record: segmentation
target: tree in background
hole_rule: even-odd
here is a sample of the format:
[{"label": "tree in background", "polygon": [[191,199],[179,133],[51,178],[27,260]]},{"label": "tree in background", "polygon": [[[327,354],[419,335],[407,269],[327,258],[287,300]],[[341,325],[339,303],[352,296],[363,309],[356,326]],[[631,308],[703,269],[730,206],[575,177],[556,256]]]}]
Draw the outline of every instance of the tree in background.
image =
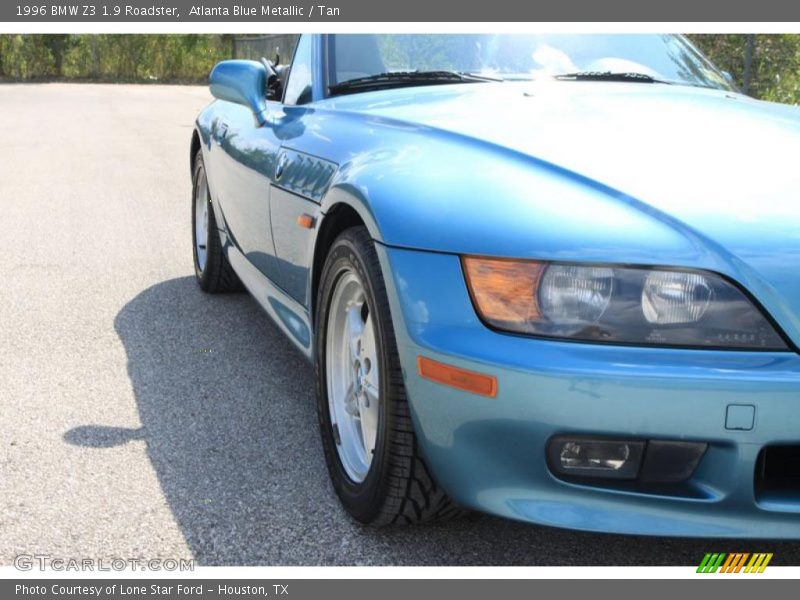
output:
[{"label": "tree in background", "polygon": [[0,35],[0,77],[19,81],[45,79],[89,80],[123,82],[204,82],[215,63],[230,57],[231,41],[218,35],[121,35],[117,34],[77,35],[16,35]]},{"label": "tree in background", "polygon": [[[0,34],[0,78],[14,80],[59,79],[126,82],[204,82],[215,62],[238,55],[237,48],[241,44],[245,55],[262,52],[263,39],[254,45],[249,36],[215,35],[160,35],[78,34],[30,35]],[[688,36],[714,63],[731,74],[742,91],[756,98],[795,104],[800,103],[800,34],[699,34]],[[407,54],[413,54],[414,64],[424,64],[424,59],[441,59],[442,48],[436,42],[436,36],[422,35],[400,47],[387,49],[389,55],[408,60]]]},{"label": "tree in background", "polygon": [[743,92],[760,99],[793,104],[800,104],[800,34],[702,34],[688,36],[718,67],[729,72]]},{"label": "tree in background", "polygon": [[46,35],[0,35],[0,71],[8,78],[15,80],[25,80],[48,76],[52,76],[54,68],[54,60],[50,50],[47,46]]},{"label": "tree in background", "polygon": [[54,34],[43,36],[43,42],[45,46],[49,51],[53,62],[53,74],[57,77],[64,77],[63,68],[65,55],[72,44],[74,37],[67,34]]}]

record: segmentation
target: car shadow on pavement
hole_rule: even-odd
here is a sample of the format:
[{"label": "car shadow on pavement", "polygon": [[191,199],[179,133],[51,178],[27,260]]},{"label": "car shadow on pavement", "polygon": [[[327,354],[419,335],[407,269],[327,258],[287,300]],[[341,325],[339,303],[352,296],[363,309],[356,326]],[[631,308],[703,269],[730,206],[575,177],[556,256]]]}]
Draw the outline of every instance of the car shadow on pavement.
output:
[{"label": "car shadow on pavement", "polygon": [[[341,509],[328,480],[318,436],[311,367],[247,294],[211,296],[201,292],[191,276],[158,283],[140,293],[119,312],[113,324],[127,352],[127,364],[142,428],[132,429],[89,424],[69,430],[63,437],[69,443],[98,449],[142,439],[174,517],[199,565],[329,565],[354,564],[409,565],[697,565],[706,551],[774,551],[776,564],[797,564],[797,549],[786,543],[758,544],[730,541],[659,539],[581,533],[534,526],[478,515],[440,525],[399,529],[372,530],[355,523]],[[149,549],[157,557],[158,547]]]}]

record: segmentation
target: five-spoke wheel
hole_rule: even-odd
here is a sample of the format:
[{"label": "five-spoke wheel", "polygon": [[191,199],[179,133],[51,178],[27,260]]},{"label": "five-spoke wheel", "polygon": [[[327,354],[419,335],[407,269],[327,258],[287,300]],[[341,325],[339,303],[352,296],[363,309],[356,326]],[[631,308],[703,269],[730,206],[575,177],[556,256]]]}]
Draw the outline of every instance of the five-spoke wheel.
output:
[{"label": "five-spoke wheel", "polygon": [[384,280],[374,243],[364,227],[353,227],[340,234],[332,244],[323,267],[317,294],[315,357],[318,412],[323,445],[333,485],[344,506],[355,519],[374,525],[422,522],[454,516],[460,512],[430,475],[417,443],[406,395]]},{"label": "five-spoke wheel", "polygon": [[332,423],[337,439],[337,451],[343,466],[349,477],[356,482],[364,481],[371,464],[376,442],[379,414],[380,386],[380,368],[374,329],[374,319],[361,281],[355,272],[347,271],[340,276],[333,293],[327,329],[326,370],[328,374],[328,399]]}]

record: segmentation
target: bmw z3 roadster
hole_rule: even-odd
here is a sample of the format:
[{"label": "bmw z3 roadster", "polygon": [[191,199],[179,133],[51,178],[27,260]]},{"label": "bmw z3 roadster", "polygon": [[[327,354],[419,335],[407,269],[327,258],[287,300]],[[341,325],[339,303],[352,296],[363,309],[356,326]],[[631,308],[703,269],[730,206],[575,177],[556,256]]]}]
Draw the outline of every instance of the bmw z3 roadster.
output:
[{"label": "bmw z3 roadster", "polygon": [[453,516],[468,508],[533,523],[586,530],[677,536],[800,538],[800,109],[744,97],[685,37],[667,35],[313,35],[300,36],[290,65],[240,60],[220,62],[209,76],[214,101],[198,116],[191,146],[193,248],[197,282],[208,293],[246,289],[314,366],[321,438],[333,487],[350,516],[369,524],[419,523]]}]

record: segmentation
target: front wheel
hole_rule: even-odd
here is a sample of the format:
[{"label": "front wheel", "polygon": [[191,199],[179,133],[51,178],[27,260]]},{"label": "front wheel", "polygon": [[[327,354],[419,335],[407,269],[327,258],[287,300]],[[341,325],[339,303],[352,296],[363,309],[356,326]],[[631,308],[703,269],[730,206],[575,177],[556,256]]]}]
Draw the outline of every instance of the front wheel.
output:
[{"label": "front wheel", "polygon": [[357,520],[372,525],[418,523],[454,517],[461,512],[434,481],[419,451],[408,407],[384,283],[373,243],[365,227],[354,227],[341,234],[334,243],[323,267],[316,304],[316,386],[320,429],[328,468],[334,488],[347,511]]}]

